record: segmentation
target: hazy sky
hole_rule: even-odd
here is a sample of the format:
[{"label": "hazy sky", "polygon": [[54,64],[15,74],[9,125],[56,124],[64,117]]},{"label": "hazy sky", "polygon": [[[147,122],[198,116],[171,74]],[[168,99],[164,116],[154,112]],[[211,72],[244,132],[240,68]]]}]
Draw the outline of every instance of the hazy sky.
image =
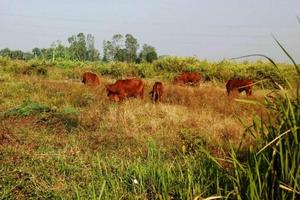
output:
[{"label": "hazy sky", "polygon": [[110,40],[115,33],[125,34],[130,33],[136,37],[141,45],[145,43],[155,46],[160,55],[195,56],[212,60],[217,60],[239,56],[252,53],[262,53],[270,56],[278,61],[287,61],[286,57],[271,38],[272,33],[277,37],[298,62],[300,61],[300,24],[295,17],[300,15],[300,0],[179,0],[84,0],[0,0],[0,48],[30,50],[35,47],[49,47],[55,40],[60,40],[66,44],[68,37],[79,32],[90,33],[95,36],[96,47],[102,50],[102,40]]}]

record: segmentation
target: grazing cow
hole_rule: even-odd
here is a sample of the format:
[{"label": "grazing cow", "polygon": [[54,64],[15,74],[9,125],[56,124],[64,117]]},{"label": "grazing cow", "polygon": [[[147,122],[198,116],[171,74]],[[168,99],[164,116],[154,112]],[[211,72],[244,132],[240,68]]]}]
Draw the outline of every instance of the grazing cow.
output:
[{"label": "grazing cow", "polygon": [[86,85],[96,86],[100,84],[100,80],[97,74],[90,72],[85,72],[82,77],[82,82]]},{"label": "grazing cow", "polygon": [[182,74],[174,78],[174,84],[181,84],[179,85],[188,84],[195,85],[199,83],[201,79],[201,77],[200,73],[196,72],[183,72]]},{"label": "grazing cow", "polygon": [[229,80],[226,85],[226,88],[228,96],[231,95],[229,94],[235,90],[236,90],[240,93],[244,91],[245,91],[247,96],[252,95],[252,91],[253,81],[249,79],[237,80],[239,79],[232,79],[234,80]]},{"label": "grazing cow", "polygon": [[120,101],[124,100],[125,98],[132,97],[136,97],[140,96],[141,99],[145,98],[144,97],[144,83],[141,79],[133,78],[131,79],[117,80],[114,84],[110,84],[106,86],[107,94],[110,100],[119,102]]},{"label": "grazing cow", "polygon": [[149,93],[151,94],[153,103],[156,102],[160,102],[162,101],[163,89],[164,91],[163,84],[160,82],[155,82],[155,85],[154,83],[153,88],[151,92]]}]

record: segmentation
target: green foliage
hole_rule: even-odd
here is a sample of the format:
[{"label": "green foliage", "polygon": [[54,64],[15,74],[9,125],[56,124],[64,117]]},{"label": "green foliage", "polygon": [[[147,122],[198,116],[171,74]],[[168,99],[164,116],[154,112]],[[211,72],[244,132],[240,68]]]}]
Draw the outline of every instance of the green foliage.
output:
[{"label": "green foliage", "polygon": [[[98,50],[94,47],[95,40],[93,35],[91,34],[78,33],[77,35],[71,35],[67,40],[70,46],[65,46],[62,42],[58,40],[52,43],[52,45],[48,48],[40,48],[36,47],[32,49],[32,52],[24,52],[20,50],[15,50],[13,51],[7,48],[0,50],[0,56],[4,57],[8,57],[12,59],[21,60],[41,59],[54,62],[57,61],[65,61],[69,60],[76,61],[100,61],[100,54]],[[103,62],[112,61],[127,62],[131,63],[140,62],[151,62],[157,59],[157,54],[154,47],[145,44],[138,58],[138,54],[139,44],[136,38],[130,34],[126,34],[124,38],[122,34],[115,34],[110,42],[109,40],[103,42]]]},{"label": "green foliage", "polygon": [[47,68],[42,66],[38,66],[34,64],[32,64],[28,66],[23,68],[22,72],[21,73],[25,75],[31,75],[46,76],[48,75],[48,70]]},{"label": "green foliage", "polygon": [[41,114],[47,112],[51,111],[50,110],[49,106],[37,102],[33,102],[29,100],[25,101],[21,104],[21,105],[14,108],[10,109],[4,113],[4,116],[7,117],[13,117],[11,116],[20,117],[25,117],[31,115],[37,114]]},{"label": "green foliage", "polygon": [[98,50],[95,49],[94,44],[94,37],[90,34],[87,35],[87,37],[82,33],[78,33],[80,34],[74,35],[68,38],[68,41],[70,44],[69,50],[71,55],[71,59],[74,60],[84,61],[87,60],[92,61],[99,60],[99,54]]},{"label": "green foliage", "polygon": [[278,93],[275,96],[266,98],[266,105],[269,109],[268,118],[261,118],[261,120],[254,120],[252,128],[248,129],[251,135],[255,136],[258,140],[258,145],[244,154],[245,162],[240,161],[237,157],[236,152],[232,150],[231,157],[235,172],[232,176],[232,181],[236,189],[236,194],[235,198],[240,199],[297,199],[300,194],[300,175],[299,171],[300,153],[299,135],[300,131],[300,98],[299,94],[295,99],[291,99],[287,94],[283,96]]},{"label": "green foliage", "polygon": [[152,63],[153,61],[158,59],[158,58],[155,48],[149,45],[145,44],[144,44],[141,51],[139,55],[140,62],[147,62]]},{"label": "green foliage", "polygon": [[153,64],[155,67],[157,71],[177,72],[181,72],[189,70],[187,69],[196,68],[199,64],[199,60],[195,58],[191,57],[187,58],[174,57],[170,57],[168,56],[169,57],[164,57],[160,59],[153,62]]},{"label": "green foliage", "polygon": [[[284,80],[291,91],[282,90],[281,92],[273,91],[273,95],[265,97],[265,106],[268,112],[266,117],[261,116],[260,120],[253,119],[253,125],[247,129],[249,134],[257,140],[257,145],[244,153],[244,162],[239,159],[236,151],[232,150],[230,163],[233,163],[233,172],[230,177],[234,186],[234,198],[239,199],[298,199],[300,196],[300,175],[299,171],[300,153],[300,145],[299,141],[300,127],[300,109],[299,78],[296,82],[297,88],[292,87],[288,79],[284,77]],[[298,66],[275,37],[274,39],[284,52],[292,61],[296,72],[296,76],[300,76],[300,72]],[[270,61],[277,69],[278,67],[273,60],[266,56],[262,55]]]},{"label": "green foliage", "polygon": [[61,72],[61,76],[71,79],[80,79],[81,73],[88,70],[97,71],[102,75],[108,75],[114,77],[137,76],[144,78],[153,78],[158,77],[167,80],[172,80],[174,76],[184,71],[196,71],[201,73],[203,81],[213,81],[223,83],[230,79],[237,78],[249,78],[257,82],[256,87],[265,88],[278,88],[278,84],[282,86],[286,86],[286,78],[293,84],[298,78],[292,66],[287,64],[278,64],[278,69],[273,67],[272,64],[260,61],[239,63],[234,61],[230,61],[224,60],[220,62],[209,62],[205,60],[199,60],[195,58],[164,57],[154,61],[151,63],[143,62],[139,64],[123,62],[112,62],[108,63],[102,62],[87,62],[64,60],[58,60],[52,61],[35,59],[26,62],[24,61],[15,61],[4,57],[0,57],[0,66],[4,71],[15,74],[39,75],[44,76],[49,76],[49,68],[63,68],[67,70]]},{"label": "green foliage", "polygon": [[221,186],[227,178],[222,175],[222,170],[204,154],[197,156],[179,156],[173,160],[167,160],[154,144],[150,142],[148,149],[147,157],[143,159],[138,158],[133,161],[124,161],[115,159],[96,157],[93,166],[91,174],[92,179],[90,184],[84,186],[76,185],[74,189],[77,198],[82,198],[84,199],[89,197],[107,199],[123,198],[128,199],[140,198],[143,199],[193,199],[197,197],[206,197],[212,194],[216,194],[220,195],[224,194],[227,190],[221,190]]},{"label": "green foliage", "polygon": [[85,60],[92,61],[98,61],[100,59],[100,55],[99,51],[95,48],[94,43],[95,43],[94,38],[95,37],[91,34],[87,34],[86,39],[87,50],[86,55],[87,53],[87,59]]},{"label": "green foliage", "polygon": [[115,77],[119,77],[124,76],[125,73],[128,76],[137,76],[138,74],[137,65],[133,63],[119,62],[113,62],[105,65],[101,65],[98,69],[101,75],[109,75]]},{"label": "green foliage", "polygon": [[68,37],[68,41],[70,45],[69,47],[63,45],[61,41],[57,41],[53,42],[49,48],[40,48],[36,47],[32,49],[32,53],[28,52],[24,52],[20,50],[13,51],[7,48],[0,50],[0,56],[7,57],[12,58],[10,59],[24,60],[39,59],[55,61],[58,60],[64,60],[87,61],[96,61],[100,60],[100,54],[98,50],[94,46],[94,36],[90,34],[86,36],[82,33]]},{"label": "green foliage", "polygon": [[119,34],[117,34],[113,36],[112,41],[104,41],[103,44],[103,49],[104,55],[103,60],[106,61],[116,61],[123,62],[125,61],[131,63],[135,62],[137,59],[137,51],[139,47],[139,45],[137,39],[135,38],[130,34],[126,34],[125,36],[125,40],[124,42],[123,35]]},{"label": "green foliage", "polygon": [[160,74],[159,72],[155,71],[155,70],[154,66],[149,63],[143,63],[141,64],[140,64],[136,66],[137,72],[137,76],[141,77],[142,78],[150,77],[154,77]]},{"label": "green foliage", "polygon": [[14,117],[22,118],[30,116],[36,116],[37,118],[37,123],[40,124],[45,125],[51,128],[56,127],[61,125],[65,128],[68,133],[78,127],[78,118],[79,114],[78,110],[72,107],[64,107],[60,109],[55,108],[51,108],[51,107],[45,104],[28,100],[25,100],[21,105],[14,108],[9,109],[3,113],[3,117],[5,118],[9,118]]},{"label": "green foliage", "polygon": [[22,60],[18,61],[9,60],[6,58],[0,58],[1,61],[0,66],[2,66],[2,70],[5,72],[11,73],[15,75],[29,75],[48,76],[48,68],[51,67],[51,64],[49,64],[42,60],[39,60],[21,61]]},{"label": "green foliage", "polygon": [[7,48],[0,50],[0,56],[7,57],[12,58],[10,59],[23,60],[29,60],[33,58],[33,54],[32,54],[28,52],[24,52],[20,50],[11,50]]},{"label": "green foliage", "polygon": [[130,34],[126,34],[125,37],[126,38],[125,41],[125,47],[127,54],[127,59],[125,59],[129,62],[135,62],[137,58],[137,51],[139,47],[139,45],[136,38],[135,38]]},{"label": "green foliage", "polygon": [[[121,58],[126,56],[124,56],[118,55],[118,57],[117,58],[118,51],[120,55],[120,49],[123,49],[123,36],[120,34],[115,34],[112,38],[112,40],[111,41],[107,40],[109,41],[104,40],[103,43],[103,53],[104,53],[103,57],[103,61],[119,61],[114,59],[118,58],[121,57]],[[124,52],[123,50],[122,52]]]}]

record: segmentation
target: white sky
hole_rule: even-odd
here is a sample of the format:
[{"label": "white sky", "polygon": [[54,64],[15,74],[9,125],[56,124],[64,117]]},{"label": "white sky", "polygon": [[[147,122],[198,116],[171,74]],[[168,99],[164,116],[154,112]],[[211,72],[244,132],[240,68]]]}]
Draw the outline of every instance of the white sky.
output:
[{"label": "white sky", "polygon": [[19,49],[29,51],[35,47],[49,47],[53,41],[60,40],[67,45],[67,37],[80,32],[90,33],[95,36],[96,47],[102,51],[102,40],[110,40],[114,34],[119,33],[123,34],[130,33],[137,38],[140,46],[145,43],[155,46],[160,55],[195,56],[212,60],[217,60],[255,53],[260,53],[268,55],[278,61],[288,61],[286,57],[271,37],[273,33],[299,63],[300,59],[300,25],[295,17],[300,15],[300,0],[187,0],[153,0],[149,1],[143,0],[85,0],[0,0],[0,48]]}]

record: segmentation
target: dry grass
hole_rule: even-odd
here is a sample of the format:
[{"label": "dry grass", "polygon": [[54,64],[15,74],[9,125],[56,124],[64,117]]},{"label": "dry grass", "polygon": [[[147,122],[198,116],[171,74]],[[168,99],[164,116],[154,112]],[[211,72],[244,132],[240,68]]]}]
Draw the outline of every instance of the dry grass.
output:
[{"label": "dry grass", "polygon": [[[115,163],[111,163],[100,167],[99,158],[119,159],[118,162],[138,162],[141,158],[146,160],[149,153],[149,144],[153,142],[159,151],[163,153],[168,162],[182,154],[189,155],[195,152],[198,144],[205,145],[214,155],[225,156],[221,149],[229,150],[230,144],[237,148],[242,140],[245,146],[252,144],[251,138],[243,137],[245,127],[240,123],[240,119],[246,124],[250,124],[254,116],[265,111],[259,106],[240,103],[233,99],[237,97],[228,97],[225,91],[225,87],[210,83],[203,83],[196,87],[182,86],[176,86],[164,81],[165,90],[162,103],[153,104],[150,97],[149,93],[156,80],[145,80],[145,99],[131,99],[118,103],[109,101],[106,94],[105,85],[116,81],[108,77],[101,77],[101,85],[97,87],[84,86],[79,79],[59,76],[64,73],[59,73],[58,77],[52,74],[48,77],[42,77],[31,75],[6,76],[0,84],[0,164],[6,166],[4,179],[13,185],[20,183],[23,187],[6,186],[13,189],[10,193],[16,198],[25,198],[29,195],[38,196],[42,193],[45,198],[49,194],[42,192],[47,191],[52,195],[60,197],[74,198],[73,182],[79,187],[88,188],[87,184],[91,184],[91,175],[94,165],[107,170],[113,170]],[[253,97],[248,97],[244,94],[239,95],[238,98],[262,101],[266,91],[255,91]],[[39,105],[48,107],[45,112],[40,112]],[[24,114],[24,108],[33,110]],[[20,116],[7,113],[15,113],[22,112]],[[120,170],[126,172],[125,166]],[[29,102],[27,108],[25,102]]]},{"label": "dry grass", "polygon": [[[106,96],[105,85],[116,81],[103,76],[100,87],[87,87],[80,83],[80,80],[56,80],[31,76],[21,76],[1,85],[2,96],[4,100],[0,107],[2,113],[8,109],[17,106],[26,99],[47,104],[52,110],[57,111],[70,107],[80,114],[73,119],[77,122],[75,129],[70,130],[74,133],[73,137],[79,141],[79,149],[86,151],[98,151],[108,154],[113,154],[123,156],[129,156],[145,153],[148,140],[154,141],[160,147],[171,154],[181,148],[184,143],[182,135],[186,134],[192,137],[201,137],[214,146],[226,147],[230,143],[236,145],[240,143],[244,129],[239,120],[243,120],[246,124],[251,122],[253,116],[263,112],[261,107],[239,103],[225,93],[225,89],[206,82],[197,87],[175,86],[164,82],[165,88],[164,101],[156,105],[152,104],[149,96],[143,100],[137,99],[130,99],[121,103],[110,102]],[[30,117],[29,123],[24,123],[25,117],[21,120],[14,120],[12,134],[25,127],[34,131],[43,138],[53,138],[49,144],[55,143],[58,134],[60,138],[69,137],[65,134],[71,131],[65,127],[61,118],[50,114],[45,114],[40,117]],[[263,97],[260,92],[254,91],[254,96],[249,98],[260,101]],[[146,96],[150,91],[154,81],[146,81]],[[12,119],[7,119],[2,122],[8,127],[12,123]],[[242,93],[239,97],[249,99]],[[25,142],[28,138],[21,137]],[[51,134],[55,134],[54,138]]]}]

